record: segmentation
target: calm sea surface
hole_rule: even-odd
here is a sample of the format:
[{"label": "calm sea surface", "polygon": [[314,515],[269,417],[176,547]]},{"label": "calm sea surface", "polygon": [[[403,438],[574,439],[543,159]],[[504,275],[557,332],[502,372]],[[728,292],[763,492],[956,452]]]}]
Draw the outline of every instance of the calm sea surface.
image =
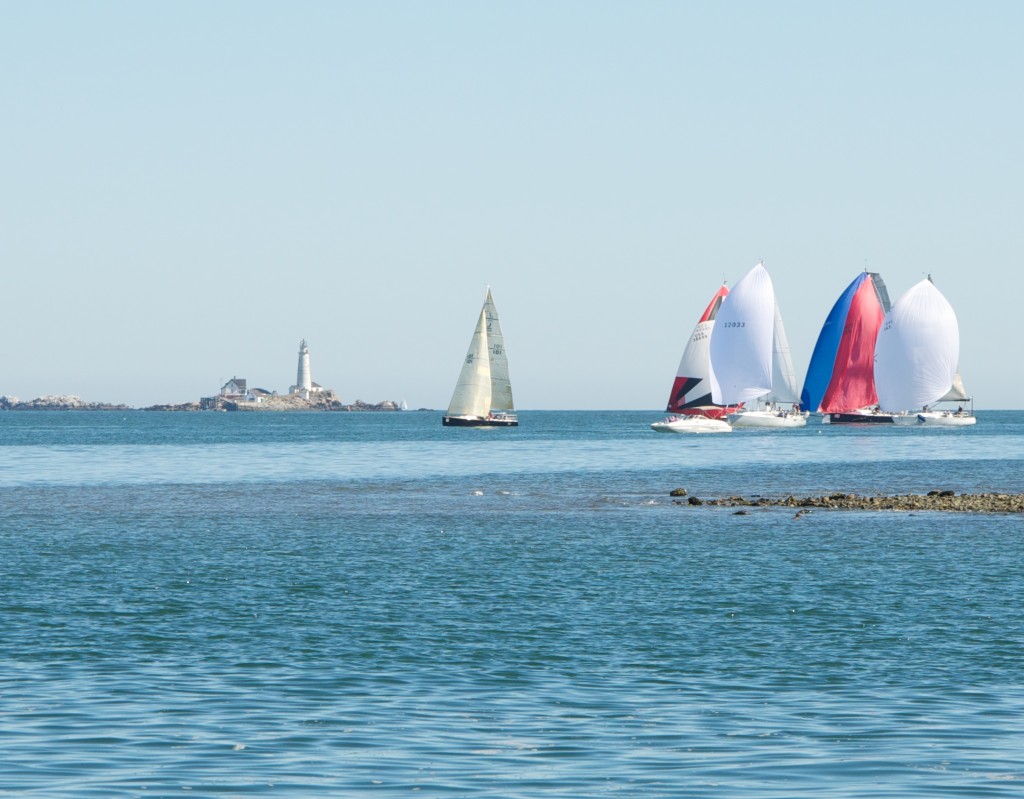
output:
[{"label": "calm sea surface", "polygon": [[667,492],[679,486],[698,496],[907,492],[1024,490],[1024,412],[982,412],[971,429],[839,428],[810,423],[805,430],[688,437],[655,434],[647,426],[661,414],[633,412],[523,412],[518,430],[443,430],[438,413],[381,414],[0,412],[0,796],[79,797],[190,796],[379,797],[1024,797],[1024,517],[885,512],[816,512],[797,519],[782,507],[751,511],[673,505]]}]

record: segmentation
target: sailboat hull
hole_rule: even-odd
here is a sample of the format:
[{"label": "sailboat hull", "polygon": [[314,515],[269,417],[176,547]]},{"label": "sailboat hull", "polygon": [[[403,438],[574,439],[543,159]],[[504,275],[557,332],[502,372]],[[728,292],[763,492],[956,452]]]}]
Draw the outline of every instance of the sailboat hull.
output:
[{"label": "sailboat hull", "polygon": [[963,413],[937,411],[923,412],[916,414],[918,423],[935,426],[967,426],[976,424],[977,420],[975,416]]},{"label": "sailboat hull", "polygon": [[877,412],[865,412],[853,411],[855,412],[831,413],[823,414],[822,422],[829,424],[890,424],[894,423],[894,418],[892,414]]},{"label": "sailboat hull", "polygon": [[728,421],[734,427],[761,428],[789,428],[802,427],[806,425],[806,416],[800,413],[796,413],[780,411],[750,410],[729,414]]},{"label": "sailboat hull", "polygon": [[445,415],[442,420],[443,426],[466,427],[511,427],[518,426],[518,419],[512,416],[492,417],[460,416],[449,416]]},{"label": "sailboat hull", "polygon": [[653,423],[649,426],[656,432],[673,433],[683,433],[698,434],[731,432],[732,428],[728,423],[721,419],[716,419],[700,415],[684,415],[682,416],[669,417],[662,421]]}]

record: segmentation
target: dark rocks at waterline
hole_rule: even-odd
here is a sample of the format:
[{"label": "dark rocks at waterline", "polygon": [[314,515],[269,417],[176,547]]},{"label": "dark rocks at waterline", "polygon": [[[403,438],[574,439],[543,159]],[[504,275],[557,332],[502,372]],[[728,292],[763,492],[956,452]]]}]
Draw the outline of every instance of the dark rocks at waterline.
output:
[{"label": "dark rocks at waterline", "polygon": [[1024,494],[993,493],[957,494],[950,490],[935,490],[923,495],[917,494],[886,496],[863,496],[851,493],[837,493],[816,497],[797,498],[791,495],[783,498],[757,497],[749,499],[739,496],[706,499],[702,500],[691,496],[686,501],[674,500],[675,505],[703,505],[725,507],[783,507],[800,509],[796,518],[815,509],[848,510],[937,511],[946,512],[993,513],[1024,513]]},{"label": "dark rocks at waterline", "polygon": [[680,487],[670,491],[670,496],[675,497],[680,497],[688,495],[687,489]]},{"label": "dark rocks at waterline", "polygon": [[162,411],[185,412],[195,412],[203,409],[198,401],[191,402],[162,404],[144,407],[140,410],[147,411]]}]

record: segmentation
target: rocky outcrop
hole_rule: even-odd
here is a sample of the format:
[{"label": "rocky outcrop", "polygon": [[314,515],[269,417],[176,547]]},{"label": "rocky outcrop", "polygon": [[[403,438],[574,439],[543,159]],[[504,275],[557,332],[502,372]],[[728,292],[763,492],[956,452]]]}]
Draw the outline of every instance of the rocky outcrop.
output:
[{"label": "rocky outcrop", "polygon": [[182,411],[189,412],[201,410],[201,404],[197,401],[178,403],[166,404],[161,404],[145,407],[140,410],[146,411]]},{"label": "rocky outcrop", "polygon": [[699,504],[724,507],[782,507],[798,509],[798,514],[809,512],[814,509],[833,510],[926,511],[985,513],[1024,513],[1024,494],[994,493],[958,494],[950,490],[933,490],[925,494],[916,494],[885,496],[863,496],[852,493],[836,493],[815,497],[802,497],[788,496],[783,498],[730,496],[725,498],[703,499],[701,503],[693,503],[695,497],[691,496],[686,500],[673,500],[674,504],[690,506]]},{"label": "rocky outcrop", "polygon": [[221,397],[209,398],[202,403],[203,409],[245,412],[274,411],[322,411],[345,412],[385,412],[398,411],[399,407],[396,402],[389,400],[371,404],[358,400],[350,404],[343,403],[335,394],[312,394],[307,400],[296,394],[276,395],[264,397],[258,402],[228,400]]},{"label": "rocky outcrop", "polygon": [[385,400],[378,403],[371,404],[357,400],[349,406],[343,406],[340,410],[352,411],[389,412],[401,410],[397,402],[390,400]]},{"label": "rocky outcrop", "polygon": [[74,395],[47,395],[23,402],[19,398],[12,396],[6,396],[0,397],[0,410],[113,410],[118,411],[129,410],[130,406],[119,404],[87,402]]}]

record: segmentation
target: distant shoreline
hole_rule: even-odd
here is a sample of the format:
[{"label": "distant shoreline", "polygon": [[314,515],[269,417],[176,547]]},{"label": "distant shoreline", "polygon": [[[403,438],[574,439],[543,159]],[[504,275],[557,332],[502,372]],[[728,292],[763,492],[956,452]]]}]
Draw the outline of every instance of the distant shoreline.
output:
[{"label": "distant shoreline", "polygon": [[225,400],[203,403],[195,401],[136,407],[124,404],[88,402],[75,395],[50,395],[24,401],[8,396],[0,397],[0,411],[118,411],[228,412],[396,412],[401,410],[399,404],[391,400],[385,400],[378,403],[366,403],[360,400],[347,404],[338,400],[308,399],[290,395],[274,397],[262,402],[252,402]]}]

